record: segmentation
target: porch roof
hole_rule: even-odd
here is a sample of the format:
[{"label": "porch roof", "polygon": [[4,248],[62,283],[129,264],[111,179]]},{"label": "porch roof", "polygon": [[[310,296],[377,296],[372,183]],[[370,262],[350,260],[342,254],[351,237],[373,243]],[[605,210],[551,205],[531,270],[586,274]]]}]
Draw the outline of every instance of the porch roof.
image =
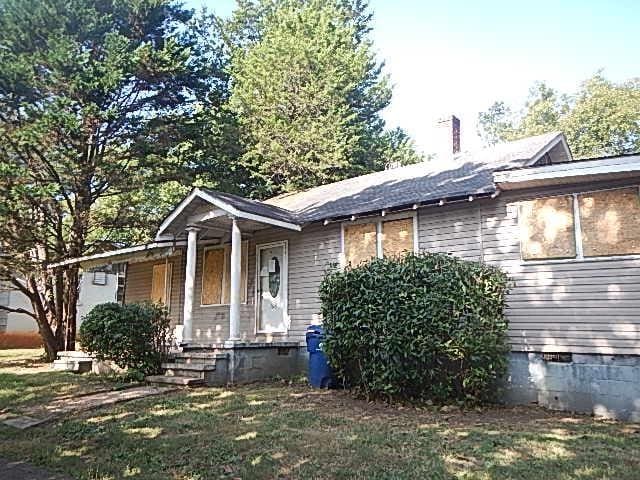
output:
[{"label": "porch roof", "polygon": [[164,240],[177,237],[184,234],[185,229],[190,226],[201,226],[220,238],[231,231],[231,218],[237,218],[241,223],[244,231],[251,231],[270,226],[274,226],[296,231],[301,231],[302,227],[294,213],[276,206],[230,194],[207,189],[195,188],[163,221],[156,234],[156,240]]},{"label": "porch roof", "polygon": [[110,264],[128,262],[132,263],[152,260],[171,256],[177,253],[181,247],[185,246],[186,242],[155,242],[151,243],[125,248],[73,258],[58,262],[49,264],[48,267],[52,268],[69,265],[78,264],[84,268],[88,268]]}]

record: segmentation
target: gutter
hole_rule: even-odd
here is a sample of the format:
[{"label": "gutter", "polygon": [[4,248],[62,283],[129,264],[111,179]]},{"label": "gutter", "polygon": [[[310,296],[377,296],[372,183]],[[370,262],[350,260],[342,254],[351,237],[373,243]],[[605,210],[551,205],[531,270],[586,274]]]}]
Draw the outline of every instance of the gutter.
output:
[{"label": "gutter", "polygon": [[478,199],[493,199],[500,195],[501,191],[498,187],[494,192],[480,193],[465,195],[461,195],[450,197],[446,197],[439,199],[402,205],[389,208],[384,208],[380,210],[370,211],[349,215],[324,219],[323,223],[325,226],[333,223],[337,223],[347,221],[353,221],[360,218],[383,216],[391,213],[395,213],[407,211],[414,211],[420,208],[430,207],[434,207],[460,203],[471,202]]}]

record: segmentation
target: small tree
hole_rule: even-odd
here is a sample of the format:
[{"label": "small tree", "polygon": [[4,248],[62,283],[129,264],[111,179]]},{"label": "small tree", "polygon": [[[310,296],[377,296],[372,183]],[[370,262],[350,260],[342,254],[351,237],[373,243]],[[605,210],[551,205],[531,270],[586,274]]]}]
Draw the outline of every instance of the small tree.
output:
[{"label": "small tree", "polygon": [[137,303],[122,305],[115,303],[107,303],[95,306],[86,316],[80,328],[80,337],[84,350],[95,355],[100,360],[109,360],[115,362],[119,367],[129,369],[134,376],[136,372],[146,375],[158,372],[162,361],[167,355],[171,340],[171,331],[170,322],[165,308],[157,304],[145,303]]},{"label": "small tree", "polygon": [[427,253],[396,258],[377,259],[358,267],[328,273],[321,284],[320,292],[323,320],[327,333],[325,349],[331,364],[343,381],[372,397],[478,401],[490,400],[495,392],[495,381],[505,372],[507,347],[506,338],[507,322],[503,313],[507,283],[507,276],[497,268],[474,262],[469,262],[448,255]]}]

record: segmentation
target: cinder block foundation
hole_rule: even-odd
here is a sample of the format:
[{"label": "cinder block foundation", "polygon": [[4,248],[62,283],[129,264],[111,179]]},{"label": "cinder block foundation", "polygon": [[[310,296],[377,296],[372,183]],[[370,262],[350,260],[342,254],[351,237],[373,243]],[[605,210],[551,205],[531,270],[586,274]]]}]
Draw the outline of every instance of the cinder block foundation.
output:
[{"label": "cinder block foundation", "polygon": [[504,401],[510,404],[520,404],[535,403],[550,409],[594,414],[602,417],[633,421],[640,421],[640,356],[620,355],[572,354],[572,362],[564,363],[544,360],[542,353],[511,352],[509,356],[509,368],[505,384]]}]

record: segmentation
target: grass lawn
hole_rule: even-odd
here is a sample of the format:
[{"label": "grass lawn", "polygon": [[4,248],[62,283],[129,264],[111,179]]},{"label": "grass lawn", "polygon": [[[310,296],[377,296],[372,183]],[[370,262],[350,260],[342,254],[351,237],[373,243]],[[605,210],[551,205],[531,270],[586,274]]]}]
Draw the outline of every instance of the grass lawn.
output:
[{"label": "grass lawn", "polygon": [[[301,385],[274,383],[227,388],[203,388],[122,404],[23,432],[0,426],[0,457],[22,459],[82,479],[271,479],[275,478],[362,479],[636,479],[640,478],[640,426],[602,421],[525,407],[446,412],[395,407],[355,400],[344,392],[318,392]],[[33,365],[17,368],[13,357],[0,356],[3,405],[27,393],[31,400],[96,386],[90,377],[49,373],[55,392],[46,390],[45,374]],[[21,352],[21,362],[32,362],[30,354]],[[20,393],[10,393],[13,385]]]},{"label": "grass lawn", "polygon": [[96,375],[78,375],[67,372],[52,371],[49,364],[43,363],[40,357],[44,354],[41,349],[16,349],[14,350],[0,350],[0,414],[8,409],[16,409],[37,405],[55,398],[68,395],[75,395],[115,387],[116,385]]}]

